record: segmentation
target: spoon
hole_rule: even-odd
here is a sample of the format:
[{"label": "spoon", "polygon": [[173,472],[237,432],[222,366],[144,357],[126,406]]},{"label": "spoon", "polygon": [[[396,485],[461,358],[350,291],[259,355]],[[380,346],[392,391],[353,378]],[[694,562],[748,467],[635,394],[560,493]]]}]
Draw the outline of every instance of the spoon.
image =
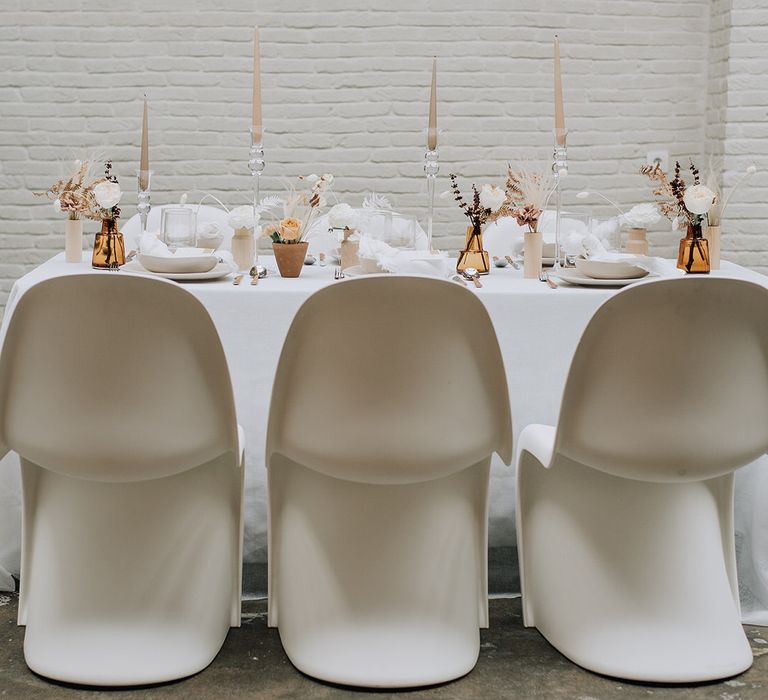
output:
[{"label": "spoon", "polygon": [[505,259],[512,265],[514,269],[519,270],[520,266],[518,262],[514,260],[511,256],[505,256]]},{"label": "spoon", "polygon": [[476,288],[482,288],[482,284],[479,278],[479,273],[476,268],[468,267],[463,272],[464,277],[469,280],[473,282]]},{"label": "spoon", "polygon": [[264,266],[258,265],[252,267],[249,272],[249,275],[253,278],[255,278],[258,272],[258,279],[262,279],[266,277],[268,273],[267,269]]},{"label": "spoon", "polygon": [[494,256],[493,259],[494,264],[496,267],[503,268],[507,266],[508,262],[509,261],[505,258],[499,258],[498,256]]}]

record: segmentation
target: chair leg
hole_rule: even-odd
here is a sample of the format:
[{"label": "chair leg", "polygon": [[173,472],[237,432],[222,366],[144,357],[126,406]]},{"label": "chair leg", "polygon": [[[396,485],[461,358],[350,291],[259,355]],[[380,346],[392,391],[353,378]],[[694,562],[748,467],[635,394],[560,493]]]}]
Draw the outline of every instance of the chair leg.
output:
[{"label": "chair leg", "polygon": [[529,455],[523,455],[518,468],[518,531],[528,618],[557,649],[581,666],[606,675],[651,682],[697,682],[739,674],[751,665],[752,654],[740,623],[738,601],[734,596],[731,556],[723,544],[732,540],[732,475],[701,482],[655,483],[618,478],[560,458],[551,469],[544,469]]}]

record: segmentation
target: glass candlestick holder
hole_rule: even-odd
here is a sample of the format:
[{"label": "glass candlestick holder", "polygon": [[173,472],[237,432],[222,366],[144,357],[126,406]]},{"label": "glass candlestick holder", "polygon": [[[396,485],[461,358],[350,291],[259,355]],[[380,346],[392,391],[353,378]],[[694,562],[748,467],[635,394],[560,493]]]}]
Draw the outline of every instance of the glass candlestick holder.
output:
[{"label": "glass candlestick holder", "polygon": [[552,168],[555,181],[555,205],[556,209],[555,228],[555,252],[553,269],[556,271],[563,267],[563,252],[561,236],[562,192],[563,179],[568,173],[566,137],[567,138],[567,130],[554,129],[554,139],[553,162]]},{"label": "glass candlestick holder", "polygon": [[425,152],[424,161],[424,170],[427,181],[427,251],[432,252],[433,226],[435,181],[439,170],[439,154],[437,149],[429,149]]},{"label": "glass candlestick holder", "polygon": [[152,170],[137,170],[138,196],[138,201],[137,210],[140,216],[141,230],[142,235],[147,229],[148,216],[151,209],[151,183],[153,172]]},{"label": "glass candlestick holder", "polygon": [[[259,214],[260,194],[260,178],[265,167],[265,163],[263,143],[263,129],[255,131],[252,127],[250,131],[251,135],[251,143],[249,154],[248,166],[252,177],[252,189],[254,222],[256,222]],[[267,274],[267,269],[259,264],[258,243],[255,247],[255,252],[254,265],[257,278],[264,278]]]}]

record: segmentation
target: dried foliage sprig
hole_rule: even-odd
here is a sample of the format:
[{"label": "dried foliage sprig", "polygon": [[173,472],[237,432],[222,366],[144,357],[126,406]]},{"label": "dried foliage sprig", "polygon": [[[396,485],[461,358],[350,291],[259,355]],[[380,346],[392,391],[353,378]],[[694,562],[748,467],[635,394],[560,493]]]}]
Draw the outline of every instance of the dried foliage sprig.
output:
[{"label": "dried foliage sprig", "polygon": [[265,228],[265,233],[276,243],[298,243],[304,240],[311,227],[312,222],[319,209],[327,204],[327,197],[332,194],[331,185],[333,178],[333,174],[328,173],[321,175],[299,176],[297,180],[310,186],[306,189],[298,189],[288,181],[286,194],[280,199],[283,209],[283,217],[269,225]]},{"label": "dried foliage sprig", "polygon": [[711,208],[717,204],[718,198],[715,192],[701,183],[699,170],[691,160],[688,168],[693,176],[693,185],[688,188],[682,175],[682,166],[676,160],[672,181],[661,170],[660,164],[645,165],[640,168],[640,173],[658,185],[653,190],[654,196],[659,197],[657,203],[662,214],[671,220],[674,228],[683,228],[687,226],[700,227],[704,217],[709,215]]},{"label": "dried foliage sprig", "polygon": [[452,173],[449,176],[451,183],[451,189],[454,199],[467,217],[469,218],[473,227],[479,227],[487,221],[492,212],[491,208],[485,207],[481,204],[480,193],[475,184],[472,185],[472,200],[471,204],[466,201],[463,196],[459,187],[456,174]]},{"label": "dried foliage sprig", "polygon": [[53,201],[55,210],[67,213],[69,219],[75,220],[83,218],[92,218],[88,215],[97,208],[93,191],[94,187],[105,180],[102,178],[95,178],[94,171],[101,165],[95,157],[82,160],[74,160],[74,168],[64,177],[56,182],[43,192],[34,192],[34,196],[44,196]]},{"label": "dried foliage sprig", "polygon": [[706,182],[707,186],[715,193],[716,199],[708,214],[708,222],[710,226],[719,226],[727,206],[736,191],[753,175],[757,172],[757,167],[753,164],[747,167],[746,170],[731,188],[727,194],[724,193],[720,183],[722,176],[722,169],[723,165],[722,160],[716,160],[710,157]]},{"label": "dried foliage sprig", "polygon": [[538,224],[547,202],[554,188],[554,177],[550,168],[536,169],[519,163],[514,169],[510,164],[507,169],[507,177],[505,190],[507,197],[503,215],[509,215],[515,217],[519,225],[528,227],[531,232],[537,232]]}]

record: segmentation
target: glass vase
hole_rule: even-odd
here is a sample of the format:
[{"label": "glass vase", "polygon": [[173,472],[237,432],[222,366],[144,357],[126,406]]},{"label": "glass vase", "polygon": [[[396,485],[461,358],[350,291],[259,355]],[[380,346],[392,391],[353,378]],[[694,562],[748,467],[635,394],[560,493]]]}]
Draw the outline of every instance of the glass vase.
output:
[{"label": "glass vase", "polygon": [[693,225],[689,224],[686,237],[680,240],[677,264],[677,268],[691,274],[706,274],[710,272],[709,244],[707,240],[702,236],[701,225]]},{"label": "glass vase", "polygon": [[474,268],[480,274],[488,274],[490,269],[489,253],[483,249],[482,230],[482,225],[472,225],[467,228],[466,237],[465,249],[460,252],[456,268],[457,272],[462,273],[469,268]]},{"label": "glass vase", "polygon": [[125,264],[125,252],[123,236],[118,229],[117,218],[102,219],[102,227],[100,232],[96,234],[92,259],[92,268],[99,269],[117,270],[120,266]]}]

